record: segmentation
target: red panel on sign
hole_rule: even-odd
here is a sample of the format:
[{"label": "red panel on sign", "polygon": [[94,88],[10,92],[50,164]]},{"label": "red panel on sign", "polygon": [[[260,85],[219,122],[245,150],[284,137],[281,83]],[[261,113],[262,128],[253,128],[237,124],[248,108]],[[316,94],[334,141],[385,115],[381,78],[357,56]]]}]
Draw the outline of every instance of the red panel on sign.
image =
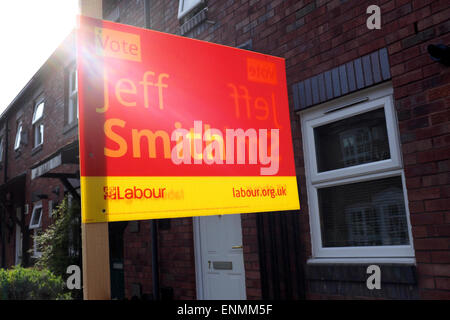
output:
[{"label": "red panel on sign", "polygon": [[78,34],[79,87],[80,98],[80,132],[81,176],[259,176],[264,175],[295,176],[287,94],[284,59],[173,35],[84,17],[80,17],[81,28]]}]

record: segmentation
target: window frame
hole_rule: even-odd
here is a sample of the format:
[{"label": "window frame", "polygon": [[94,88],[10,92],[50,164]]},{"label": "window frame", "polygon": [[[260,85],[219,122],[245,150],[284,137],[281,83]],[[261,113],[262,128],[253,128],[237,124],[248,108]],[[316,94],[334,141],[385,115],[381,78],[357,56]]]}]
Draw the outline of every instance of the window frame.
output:
[{"label": "window frame", "polygon": [[195,2],[189,6],[188,7],[184,7],[185,5],[185,0],[179,0],[178,17],[178,19],[182,19],[185,16],[191,11],[203,2],[203,0],[195,0]]},{"label": "window frame", "polygon": [[[391,86],[382,85],[369,89],[305,110],[299,113],[302,127],[303,145],[303,150],[305,157],[305,170],[311,235],[312,255],[313,263],[322,260],[327,261],[340,260],[344,261],[354,260],[358,261],[392,259],[414,259],[414,253],[405,177],[403,169],[401,149],[396,116],[392,95],[393,91]],[[322,240],[318,196],[318,189],[354,183],[381,179],[396,176],[401,178],[409,240],[409,245],[381,246],[326,247],[322,247]],[[380,108],[381,103],[384,109],[391,159],[384,160],[337,169],[319,173],[317,167],[316,147],[314,133],[314,128],[323,125],[371,111]],[[364,100],[356,104],[351,102]],[[344,106],[343,108],[336,108],[337,105]]]},{"label": "window frame", "polygon": [[[43,117],[44,114],[45,104],[43,100],[40,100],[36,103],[35,103],[33,115],[32,122],[33,125],[40,121]],[[39,117],[40,118],[36,118],[36,114],[40,106],[42,106],[42,111]]]},{"label": "window frame", "polygon": [[[36,237],[40,231],[42,231],[43,206],[42,201],[39,201],[34,204],[29,224],[29,229],[34,231],[33,232],[33,249],[32,247],[33,252],[32,257],[34,258],[38,258],[42,256],[42,252],[38,250],[36,241]],[[37,209],[40,209],[40,216],[37,224],[32,224],[34,217],[36,213]]]},{"label": "window frame", "polygon": [[[33,208],[32,213],[29,224],[29,229],[37,229],[42,227],[43,206],[42,203],[42,202],[38,202],[34,204]],[[40,216],[37,224],[33,224],[33,222],[37,209],[41,209],[40,212]]]},{"label": "window frame", "polygon": [[17,124],[15,140],[14,145],[14,150],[16,151],[20,149],[21,141],[22,140],[21,138],[23,130],[23,122],[22,120],[18,120]]},{"label": "window frame", "polygon": [[40,258],[42,255],[42,251],[39,251],[37,247],[36,238],[38,235],[38,233],[42,231],[42,228],[35,228],[37,229],[33,229],[33,251],[32,258]]},{"label": "window frame", "polygon": [[[35,103],[32,120],[33,136],[33,148],[39,147],[39,146],[43,145],[44,141],[44,126],[43,122],[45,109],[45,102],[43,99],[39,99],[37,103]],[[36,118],[36,114],[38,110],[38,109],[42,104],[42,112],[39,118]],[[39,144],[37,140],[38,136],[37,134],[37,130],[41,131],[39,136],[41,137]]]},{"label": "window frame", "polygon": [[[396,119],[394,111],[392,97],[387,96],[336,111],[331,113],[327,113],[318,118],[312,119],[307,121],[306,134],[311,139],[307,142],[312,146],[309,152],[311,156],[311,181],[315,183],[330,181],[344,177],[348,177],[357,176],[362,174],[380,172],[386,170],[400,169],[402,167],[401,162],[401,152],[398,133],[395,127],[394,119]],[[324,172],[318,172],[317,164],[316,149],[314,138],[314,128],[362,114],[371,111],[382,108],[384,109],[391,159],[389,159],[352,166],[331,170]]]},{"label": "window frame", "polygon": [[[70,67],[68,74],[68,79],[67,86],[68,97],[67,118],[67,124],[69,125],[74,123],[78,121],[79,115],[78,90],[78,76],[76,63]],[[75,81],[73,81],[73,75],[75,72]],[[75,98],[77,102],[75,106],[74,102]]]}]

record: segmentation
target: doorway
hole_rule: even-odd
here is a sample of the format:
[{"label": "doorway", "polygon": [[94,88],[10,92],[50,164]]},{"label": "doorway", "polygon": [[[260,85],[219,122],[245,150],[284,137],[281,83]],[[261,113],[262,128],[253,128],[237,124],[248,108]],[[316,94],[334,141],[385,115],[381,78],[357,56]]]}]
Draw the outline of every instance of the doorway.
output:
[{"label": "doorway", "polygon": [[237,214],[231,215],[222,215],[195,217],[194,222],[195,252],[197,285],[197,298],[207,300],[246,300],[246,295],[245,274],[243,253],[242,238],[241,216]]},{"label": "doorway", "polygon": [[108,224],[109,230],[109,239],[110,259],[111,299],[115,299],[120,300],[124,299],[125,295],[124,265],[124,251],[123,238],[124,232],[128,222],[111,222]]}]

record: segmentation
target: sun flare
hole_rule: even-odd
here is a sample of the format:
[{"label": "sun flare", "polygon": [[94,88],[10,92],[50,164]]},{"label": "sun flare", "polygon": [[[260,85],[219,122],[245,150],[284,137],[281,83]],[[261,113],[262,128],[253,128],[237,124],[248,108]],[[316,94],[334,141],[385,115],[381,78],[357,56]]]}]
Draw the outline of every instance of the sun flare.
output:
[{"label": "sun flare", "polygon": [[36,1],[28,0],[20,1],[0,1],[0,10],[2,17],[0,24],[0,37],[2,41],[0,56],[0,115],[52,53],[76,25],[76,16],[78,12],[78,0],[42,0]]}]

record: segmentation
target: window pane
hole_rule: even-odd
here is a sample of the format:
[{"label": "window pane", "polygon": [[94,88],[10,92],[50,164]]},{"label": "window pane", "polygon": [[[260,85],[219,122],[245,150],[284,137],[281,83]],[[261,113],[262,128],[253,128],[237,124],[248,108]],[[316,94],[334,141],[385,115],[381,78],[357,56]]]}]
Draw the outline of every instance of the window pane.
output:
[{"label": "window pane", "polygon": [[35,131],[35,145],[33,146],[37,146],[43,143],[43,136],[44,130],[44,126],[41,122],[41,124],[35,125],[34,129]]},{"label": "window pane", "polygon": [[35,209],[34,208],[33,216],[32,214],[32,219],[30,223],[30,226],[34,226],[37,227],[39,226],[39,222],[41,218],[42,210],[42,208],[40,207]]},{"label": "window pane", "polygon": [[401,177],[393,177],[377,180],[324,188],[318,190],[319,210],[320,216],[323,247],[375,246],[400,245],[409,245],[409,240]]},{"label": "window pane", "polygon": [[44,104],[42,101],[36,108],[34,113],[32,122],[33,124],[41,118],[43,114],[44,108]]},{"label": "window pane", "polygon": [[314,128],[314,135],[316,144],[317,162],[318,172],[322,172],[366,163],[388,159],[390,158],[389,146],[384,109],[383,108],[368,112],[318,127]]},{"label": "window pane", "polygon": [[22,125],[23,124],[19,123],[18,128],[16,134],[14,148],[16,150],[20,147],[20,143],[22,130]]},{"label": "window pane", "polygon": [[192,8],[196,5],[202,1],[199,0],[180,0],[183,2],[182,5],[182,11],[190,10]]},{"label": "window pane", "polygon": [[193,9],[199,4],[201,3],[201,0],[180,0],[179,5],[178,16],[180,19],[180,16],[184,15],[189,12]]},{"label": "window pane", "polygon": [[78,118],[78,98],[76,94],[71,98],[72,109],[71,107],[72,116],[71,114],[72,119]]},{"label": "window pane", "polygon": [[76,92],[77,88],[77,73],[75,68],[71,73],[70,86],[70,93]]}]

